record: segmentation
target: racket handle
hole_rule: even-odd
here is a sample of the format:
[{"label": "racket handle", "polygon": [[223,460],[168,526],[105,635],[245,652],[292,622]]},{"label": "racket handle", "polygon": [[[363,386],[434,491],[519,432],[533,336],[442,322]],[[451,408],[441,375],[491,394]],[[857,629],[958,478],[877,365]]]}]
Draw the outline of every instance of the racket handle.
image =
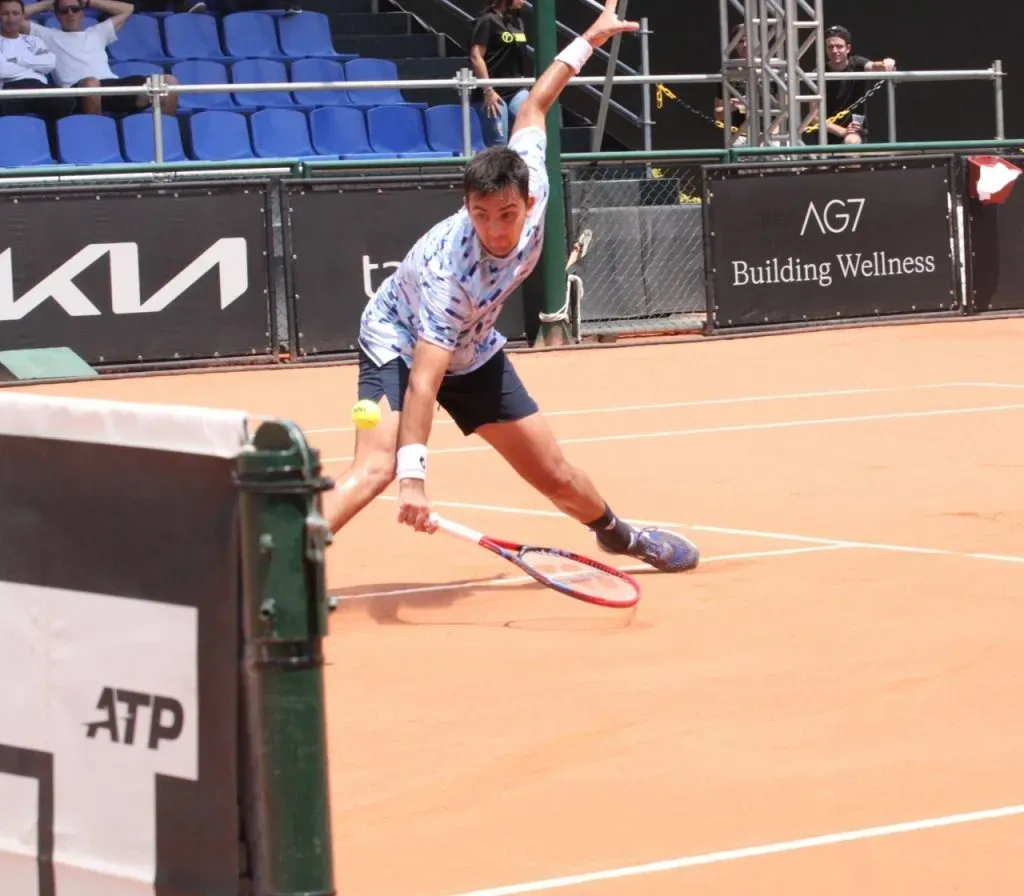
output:
[{"label": "racket handle", "polygon": [[436,513],[432,513],[430,519],[437,526],[439,530],[443,531],[450,535],[460,538],[478,545],[483,539],[485,535],[470,528],[443,518]]}]

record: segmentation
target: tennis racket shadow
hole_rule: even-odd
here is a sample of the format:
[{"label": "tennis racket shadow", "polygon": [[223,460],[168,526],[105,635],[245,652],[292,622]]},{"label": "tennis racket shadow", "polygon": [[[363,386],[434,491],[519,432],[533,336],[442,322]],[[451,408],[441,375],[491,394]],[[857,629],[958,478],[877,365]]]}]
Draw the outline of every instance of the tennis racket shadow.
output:
[{"label": "tennis racket shadow", "polygon": [[368,619],[379,625],[405,625],[434,627],[469,626],[541,631],[578,631],[609,633],[634,628],[648,628],[648,624],[637,618],[639,604],[631,608],[617,609],[598,607],[561,595],[538,582],[524,581],[510,575],[508,582],[492,577],[464,579],[442,586],[408,583],[389,583],[377,585],[374,590],[337,588],[329,591],[343,626],[347,616]]}]

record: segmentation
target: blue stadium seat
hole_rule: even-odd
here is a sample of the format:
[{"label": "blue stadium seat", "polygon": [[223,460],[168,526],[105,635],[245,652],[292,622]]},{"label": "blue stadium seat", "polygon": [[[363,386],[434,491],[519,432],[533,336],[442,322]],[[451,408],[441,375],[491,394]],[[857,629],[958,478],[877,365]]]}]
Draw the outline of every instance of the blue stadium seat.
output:
[{"label": "blue stadium seat", "polygon": [[127,61],[125,62],[111,62],[111,69],[117,77],[121,78],[137,75],[148,76],[154,74],[162,74],[166,72],[164,66],[156,63],[140,61]]},{"label": "blue stadium seat", "polygon": [[189,132],[191,140],[192,157],[197,160],[208,161],[218,161],[254,158],[246,116],[239,112],[212,110],[198,112],[189,118]]},{"label": "blue stadium seat", "polygon": [[[186,60],[171,66],[171,73],[182,85],[209,84],[229,84],[227,69],[224,64],[207,60]],[[225,92],[218,93],[184,93],[178,95],[178,114],[191,114],[192,112],[215,109],[238,110],[233,94]]]},{"label": "blue stadium seat", "polygon": [[[291,82],[338,82],[345,81],[345,69],[341,62],[324,58],[305,58],[295,60],[291,65]],[[351,105],[350,95],[346,90],[303,90],[293,91],[293,95],[297,103],[314,107],[330,105]]]},{"label": "blue stadium seat", "polygon": [[268,59],[286,62],[290,57],[281,51],[273,18],[262,12],[239,12],[225,15],[221,18],[221,23],[225,52],[243,59]]},{"label": "blue stadium seat", "polygon": [[[232,67],[231,78],[234,83],[286,83],[290,80],[283,62],[267,59],[246,59],[236,62]],[[234,94],[235,101],[239,107],[250,109],[265,108],[286,108],[306,111],[314,107],[295,102],[289,90],[281,91],[258,91],[238,92]]]},{"label": "blue stadium seat", "polygon": [[217,27],[217,21],[213,16],[184,13],[174,13],[163,18],[164,39],[167,53],[176,60],[192,59],[218,61],[223,63],[235,61],[236,57],[224,53]]},{"label": "blue stadium seat", "polygon": [[107,46],[108,57],[113,61],[130,61],[169,62],[161,38],[159,21],[152,17],[131,15],[123,24],[117,35],[117,40]]},{"label": "blue stadium seat", "polygon": [[110,164],[125,162],[120,147],[115,120],[105,115],[73,114],[56,120],[56,128],[59,160],[68,164],[81,165]]},{"label": "blue stadium seat", "polygon": [[[147,111],[125,116],[121,121],[121,130],[125,160],[134,163],[146,163],[155,162],[154,124],[152,112]],[[182,143],[180,125],[176,116],[161,115],[161,124],[164,162],[178,162],[187,160]]]},{"label": "blue stadium seat", "polygon": [[286,109],[263,109],[252,114],[249,118],[253,145],[257,156],[264,158],[290,158],[309,159],[320,157],[311,144],[308,124],[306,116],[303,112]]},{"label": "blue stadium seat", "polygon": [[[346,81],[398,81],[399,77],[396,63],[391,60],[362,57],[345,63]],[[412,105],[422,109],[428,108],[426,103],[415,102],[409,103],[399,89],[360,89],[349,91],[353,105],[367,109],[382,105],[401,104]]]},{"label": "blue stadium seat", "polygon": [[357,108],[341,106],[325,106],[310,113],[309,118],[313,149],[319,154],[335,155],[344,160],[371,160],[396,158],[395,154],[375,152],[369,142],[364,111]]},{"label": "blue stadium seat", "polygon": [[[424,113],[427,144],[435,151],[442,151],[461,156],[463,152],[463,136],[462,107],[458,104],[447,104],[428,108]],[[470,123],[471,143],[473,151],[482,151],[485,147],[480,116],[475,107],[470,107]]]},{"label": "blue stadium seat", "polygon": [[306,57],[321,57],[345,60],[357,58],[356,54],[339,54],[334,47],[329,19],[326,14],[313,11],[306,11],[299,15],[278,17],[276,21],[280,48],[282,52],[293,58]]},{"label": "blue stadium seat", "polygon": [[420,109],[409,106],[392,105],[375,107],[366,113],[370,143],[375,151],[394,154],[401,158],[426,158],[453,157],[453,152],[440,152],[431,150],[427,143],[423,113]]},{"label": "blue stadium seat", "polygon": [[30,116],[0,116],[0,167],[9,168],[53,165],[57,162],[52,155],[48,140],[46,124],[42,119]]}]

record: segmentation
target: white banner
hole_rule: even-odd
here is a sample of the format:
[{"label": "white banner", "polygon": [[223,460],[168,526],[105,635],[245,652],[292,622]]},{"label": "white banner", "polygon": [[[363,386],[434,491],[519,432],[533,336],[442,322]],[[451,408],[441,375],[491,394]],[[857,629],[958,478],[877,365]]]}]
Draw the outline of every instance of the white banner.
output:
[{"label": "white banner", "polygon": [[[195,608],[79,592],[0,582],[0,746],[51,754],[53,769],[53,858],[56,896],[153,896],[157,840],[156,775],[198,780],[198,614]],[[39,782],[7,771],[0,775],[0,880],[10,896],[38,896]]]}]

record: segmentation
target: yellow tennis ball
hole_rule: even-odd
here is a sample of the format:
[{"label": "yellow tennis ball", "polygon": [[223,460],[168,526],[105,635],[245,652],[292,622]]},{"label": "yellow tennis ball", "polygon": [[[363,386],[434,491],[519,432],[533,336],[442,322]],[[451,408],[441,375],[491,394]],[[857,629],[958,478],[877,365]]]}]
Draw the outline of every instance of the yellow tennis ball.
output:
[{"label": "yellow tennis ball", "polygon": [[379,405],[373,401],[367,400],[361,400],[354,405],[352,411],[352,419],[357,428],[364,429],[369,429],[374,427],[380,422],[381,414]]}]

